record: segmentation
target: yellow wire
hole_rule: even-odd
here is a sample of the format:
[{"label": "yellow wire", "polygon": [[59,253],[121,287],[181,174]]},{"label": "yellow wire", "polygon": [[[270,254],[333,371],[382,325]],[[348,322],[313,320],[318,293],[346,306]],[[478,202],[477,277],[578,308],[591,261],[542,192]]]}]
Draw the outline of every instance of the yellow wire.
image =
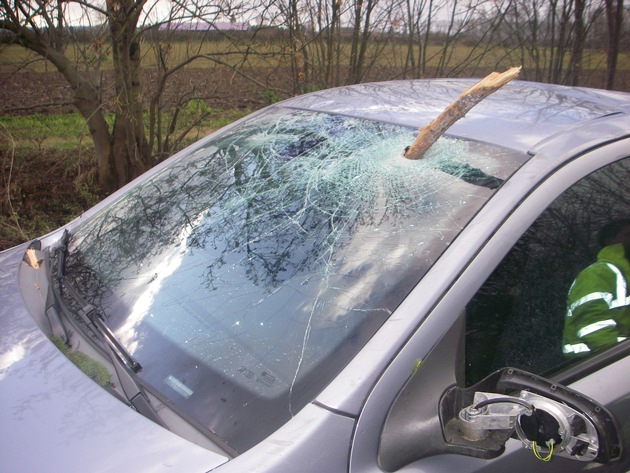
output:
[{"label": "yellow wire", "polygon": [[538,447],[535,441],[532,442],[532,447],[535,457],[540,460],[546,462],[550,461],[553,454],[553,450],[554,444],[553,440],[550,441],[546,443],[549,449],[549,453],[546,457],[542,457],[539,451],[538,452]]}]

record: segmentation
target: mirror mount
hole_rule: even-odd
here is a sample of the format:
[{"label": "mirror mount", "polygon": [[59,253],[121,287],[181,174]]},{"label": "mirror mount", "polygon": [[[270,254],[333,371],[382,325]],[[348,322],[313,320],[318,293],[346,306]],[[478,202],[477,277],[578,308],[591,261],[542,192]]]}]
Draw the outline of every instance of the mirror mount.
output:
[{"label": "mirror mount", "polygon": [[[556,455],[586,462],[608,463],[619,458],[621,454],[621,444],[613,416],[601,405],[573,390],[527,372],[512,368],[504,368],[493,373],[472,387],[467,388],[451,387],[443,395],[432,419],[428,407],[417,408],[417,397],[409,393],[418,382],[419,373],[412,377],[393,404],[381,434],[379,464],[387,471],[394,471],[422,458],[449,453],[488,459],[501,455],[509,438],[516,437],[541,460],[547,460]],[[420,422],[414,419],[414,410],[419,416]]]}]

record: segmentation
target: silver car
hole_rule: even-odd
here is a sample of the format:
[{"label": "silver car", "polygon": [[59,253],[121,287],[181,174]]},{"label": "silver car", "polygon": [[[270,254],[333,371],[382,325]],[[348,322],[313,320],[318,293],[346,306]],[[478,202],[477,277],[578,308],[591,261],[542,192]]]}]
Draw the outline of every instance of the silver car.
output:
[{"label": "silver car", "polygon": [[[364,84],[311,93],[270,106],[218,131],[167,160],[64,227],[33,242],[0,253],[0,472],[141,472],[380,472],[629,471],[630,463],[630,344],[622,332],[611,345],[568,352],[564,341],[569,291],[577,274],[597,260],[597,233],[607,222],[630,217],[630,94],[514,81],[475,107],[415,162],[402,157],[418,131],[474,81],[456,79]],[[625,291],[616,310],[629,310],[627,287]]]}]

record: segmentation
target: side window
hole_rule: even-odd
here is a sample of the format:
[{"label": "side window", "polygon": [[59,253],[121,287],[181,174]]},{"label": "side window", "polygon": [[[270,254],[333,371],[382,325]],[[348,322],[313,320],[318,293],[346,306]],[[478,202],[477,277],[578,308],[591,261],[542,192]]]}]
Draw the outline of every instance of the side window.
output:
[{"label": "side window", "polygon": [[[545,376],[622,340],[630,335],[630,299],[627,294],[615,294],[616,304],[612,304],[602,289],[584,290],[582,294],[569,296],[569,291],[579,273],[597,261],[601,248],[596,239],[601,228],[611,221],[630,218],[630,157],[600,169],[573,185],[551,204],[520,239],[466,307],[466,381],[468,386],[480,380],[498,368],[512,366]],[[567,324],[567,308],[580,300],[587,308],[605,302],[608,308],[617,312],[603,317],[594,315],[573,317]],[[614,281],[616,293],[620,287],[617,283],[630,283],[630,266],[622,249],[620,254],[616,254],[618,274],[604,274],[603,278]],[[585,343],[585,336],[599,331],[600,344]],[[609,331],[608,342],[600,342],[604,331]],[[576,325],[568,328],[573,334],[565,333],[565,325]]]}]

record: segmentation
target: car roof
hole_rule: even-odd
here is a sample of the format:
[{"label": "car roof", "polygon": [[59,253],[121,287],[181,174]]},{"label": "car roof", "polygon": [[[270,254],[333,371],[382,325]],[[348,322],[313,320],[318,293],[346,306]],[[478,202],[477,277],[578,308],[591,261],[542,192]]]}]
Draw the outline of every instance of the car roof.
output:
[{"label": "car roof", "polygon": [[[514,80],[478,104],[462,119],[453,125],[448,131],[449,135],[481,141],[529,153],[540,142],[596,119],[617,114],[630,114],[630,94],[626,93]],[[432,80],[409,80],[368,83],[325,90],[293,98],[281,103],[282,106],[351,116],[418,128],[424,127],[458,96],[463,91],[479,81],[474,79],[436,79]]]}]

